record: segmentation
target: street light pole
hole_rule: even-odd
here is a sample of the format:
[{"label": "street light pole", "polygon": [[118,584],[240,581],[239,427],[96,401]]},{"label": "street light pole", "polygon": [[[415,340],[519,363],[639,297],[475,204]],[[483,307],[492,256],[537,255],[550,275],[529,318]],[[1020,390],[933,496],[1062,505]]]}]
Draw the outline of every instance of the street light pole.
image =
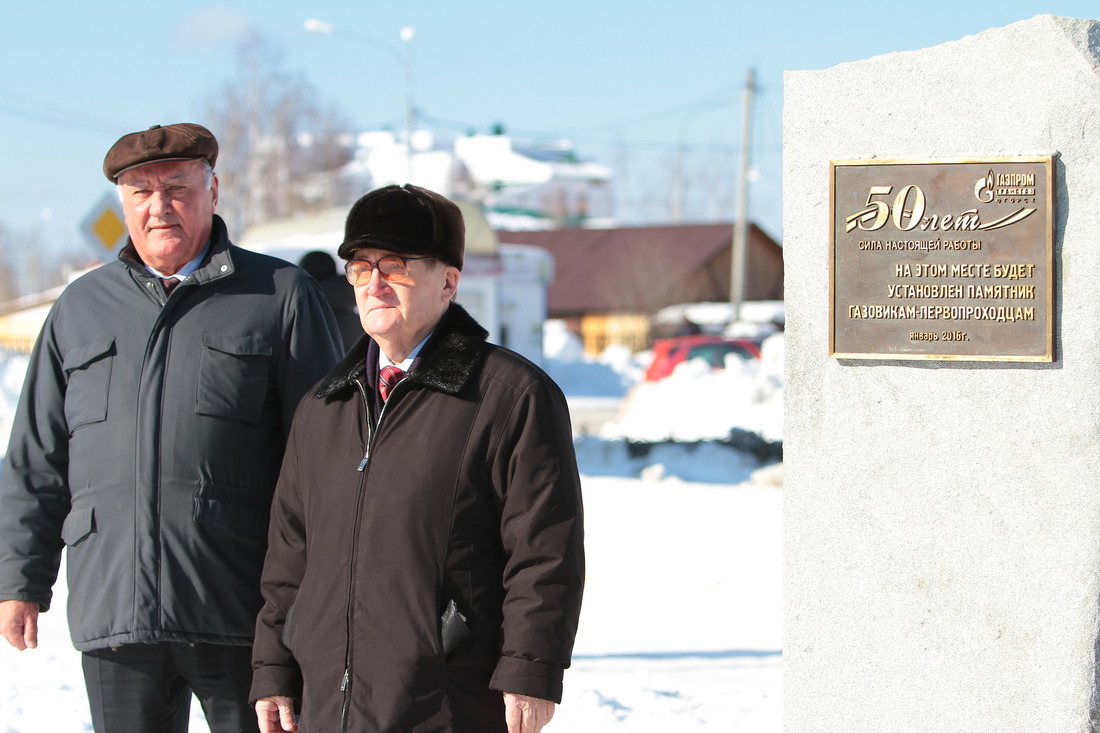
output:
[{"label": "street light pole", "polygon": [[407,181],[411,183],[413,178],[412,155],[413,136],[416,126],[416,113],[414,93],[414,67],[412,53],[412,43],[415,38],[415,29],[409,25],[400,30],[400,38],[404,42],[405,54],[403,67],[405,76],[406,92],[406,112],[405,121],[406,125]]},{"label": "street light pole", "polygon": [[740,320],[740,312],[745,298],[748,240],[748,227],[747,208],[751,137],[752,103],[755,90],[755,71],[750,68],[747,73],[744,96],[739,180],[734,228],[732,240],[731,264],[730,300],[733,307],[733,322]]},{"label": "street light pole", "polygon": [[405,51],[403,55],[390,45],[372,38],[344,30],[330,23],[311,17],[303,23],[306,31],[338,36],[350,41],[382,50],[393,58],[401,68],[405,84],[405,122],[406,174],[409,183],[413,180],[413,137],[416,121],[415,95],[412,56],[412,42],[415,38],[415,29],[409,25],[400,30],[400,38],[404,43]]}]

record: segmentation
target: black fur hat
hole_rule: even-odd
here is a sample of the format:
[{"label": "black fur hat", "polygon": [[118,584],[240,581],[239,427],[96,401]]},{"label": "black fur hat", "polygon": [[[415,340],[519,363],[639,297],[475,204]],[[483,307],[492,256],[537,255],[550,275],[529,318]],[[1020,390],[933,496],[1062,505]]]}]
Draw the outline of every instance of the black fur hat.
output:
[{"label": "black fur hat", "polygon": [[349,261],[357,249],[374,248],[412,255],[428,255],[437,257],[444,262],[461,270],[463,265],[465,232],[463,217],[457,205],[439,194],[411,184],[402,186],[391,185],[367,193],[352,206],[346,221],[345,238],[338,250],[339,257]]}]

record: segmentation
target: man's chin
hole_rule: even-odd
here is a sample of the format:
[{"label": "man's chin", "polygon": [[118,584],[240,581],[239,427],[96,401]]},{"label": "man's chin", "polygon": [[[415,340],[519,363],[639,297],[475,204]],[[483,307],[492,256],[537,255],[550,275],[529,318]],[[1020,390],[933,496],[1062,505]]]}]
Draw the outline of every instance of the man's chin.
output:
[{"label": "man's chin", "polygon": [[180,252],[188,249],[189,243],[185,242],[179,235],[168,230],[162,231],[159,230],[148,233],[145,239],[145,246],[152,252],[164,255],[169,255],[175,252]]},{"label": "man's chin", "polygon": [[372,338],[383,337],[383,338],[396,332],[400,324],[400,320],[394,315],[395,311],[391,308],[381,308],[370,311],[365,317],[361,319],[361,323],[364,329]]},{"label": "man's chin", "polygon": [[173,264],[179,267],[194,258],[201,249],[193,248],[190,242],[176,237],[162,238],[150,237],[141,246],[135,242],[135,247],[143,262],[163,272],[168,272],[165,268]]}]

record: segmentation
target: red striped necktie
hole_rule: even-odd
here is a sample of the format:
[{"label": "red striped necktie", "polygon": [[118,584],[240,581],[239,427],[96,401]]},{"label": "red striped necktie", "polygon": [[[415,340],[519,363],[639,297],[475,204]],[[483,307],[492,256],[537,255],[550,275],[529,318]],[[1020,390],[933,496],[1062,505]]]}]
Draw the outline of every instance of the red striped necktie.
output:
[{"label": "red striped necktie", "polygon": [[405,372],[398,367],[392,365],[384,367],[380,370],[379,385],[379,390],[382,397],[383,401],[387,400],[392,389],[405,377]]}]

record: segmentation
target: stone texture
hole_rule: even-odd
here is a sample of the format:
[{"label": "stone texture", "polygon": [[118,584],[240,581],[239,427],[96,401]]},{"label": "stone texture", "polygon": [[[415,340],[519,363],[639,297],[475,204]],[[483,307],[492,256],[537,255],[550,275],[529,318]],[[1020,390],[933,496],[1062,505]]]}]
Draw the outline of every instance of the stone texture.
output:
[{"label": "stone texture", "polygon": [[[1091,731],[1100,572],[1100,21],[1041,16],[932,48],[881,56],[820,71],[788,71],[785,76],[784,147],[784,245],[786,274],[785,543],[785,727],[799,733]],[[1055,363],[843,361],[828,357],[829,301],[830,159],[983,157],[1056,154],[1055,275]]]}]

